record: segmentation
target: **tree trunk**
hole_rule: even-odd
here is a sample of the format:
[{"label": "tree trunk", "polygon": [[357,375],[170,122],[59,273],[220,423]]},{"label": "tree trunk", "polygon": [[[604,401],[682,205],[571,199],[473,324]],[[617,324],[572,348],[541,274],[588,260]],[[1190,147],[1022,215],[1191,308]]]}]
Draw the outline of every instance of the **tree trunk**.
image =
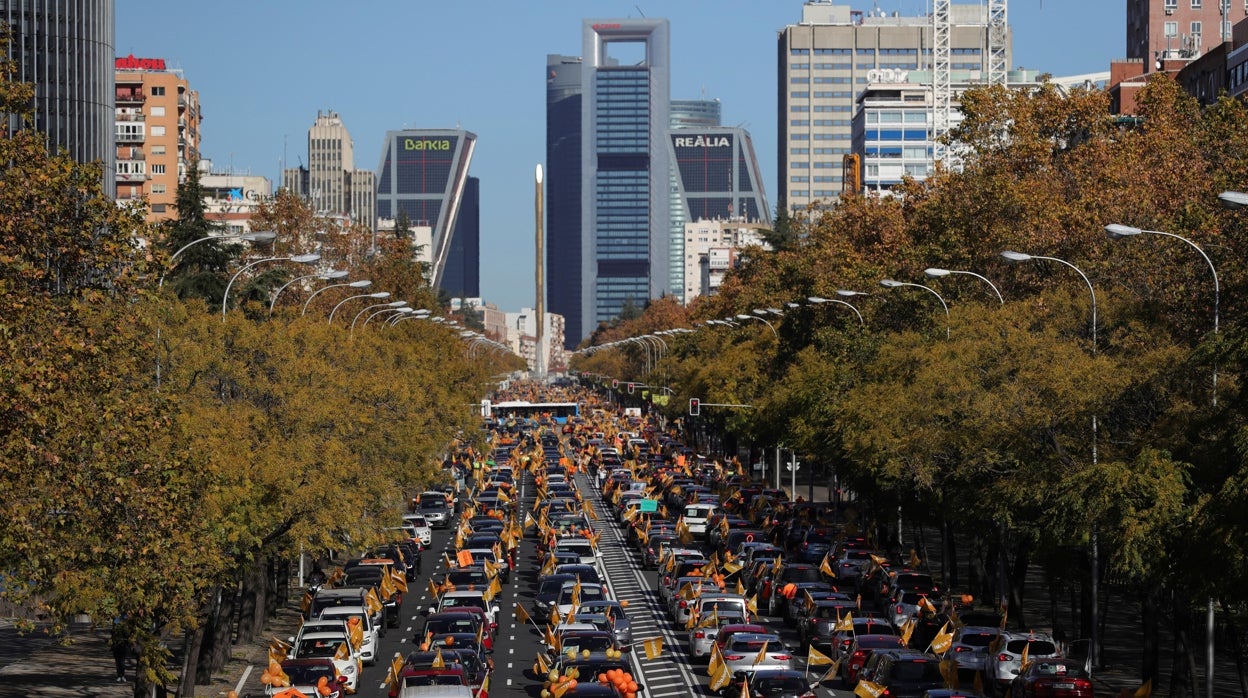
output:
[{"label": "tree trunk", "polygon": [[193,698],[195,692],[194,687],[196,683],[196,671],[204,636],[205,621],[202,617],[198,627],[185,633],[182,666],[177,694],[177,698]]},{"label": "tree trunk", "polygon": [[942,567],[948,576],[946,589],[955,589],[959,584],[957,560],[957,551],[953,521],[947,518],[943,521],[942,534],[943,549],[942,554],[943,559]]},{"label": "tree trunk", "polygon": [[225,593],[224,588],[219,585],[212,588],[207,610],[198,633],[200,637],[197,646],[197,651],[189,661],[194,661],[194,684],[201,685],[211,684],[213,669],[211,665],[214,645],[217,640],[217,628],[221,611],[222,599]]},{"label": "tree trunk", "polygon": [[1031,545],[1029,541],[1025,539],[1021,542],[1015,557],[1009,581],[1010,596],[1009,601],[1010,615],[1018,620],[1019,628],[1027,628],[1028,624],[1025,618],[1023,602],[1025,595],[1026,579],[1030,561]]},{"label": "tree trunk", "polygon": [[267,583],[264,564],[258,560],[250,563],[243,571],[241,582],[240,607],[237,641],[241,644],[250,643],[263,626],[266,603]]},{"label": "tree trunk", "polygon": [[1191,624],[1191,615],[1188,600],[1177,593],[1172,596],[1174,611],[1174,627],[1175,645],[1170,696],[1174,698],[1195,698],[1200,695],[1196,672],[1196,663],[1189,640],[1189,631]]},{"label": "tree trunk", "polygon": [[1142,681],[1152,681],[1154,686],[1160,686],[1160,623],[1159,600],[1157,590],[1149,588],[1142,596],[1141,603],[1143,637],[1142,648]]},{"label": "tree trunk", "polygon": [[1246,674],[1245,657],[1245,650],[1242,645],[1240,632],[1234,618],[1234,614],[1223,599],[1220,603],[1222,607],[1230,638],[1232,654],[1235,659],[1238,678],[1240,686],[1241,696],[1248,697],[1248,674]]}]

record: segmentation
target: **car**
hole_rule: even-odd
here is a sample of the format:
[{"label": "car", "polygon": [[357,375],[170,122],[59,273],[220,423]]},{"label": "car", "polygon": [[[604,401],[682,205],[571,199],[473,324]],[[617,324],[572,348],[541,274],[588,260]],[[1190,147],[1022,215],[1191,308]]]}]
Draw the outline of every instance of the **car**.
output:
[{"label": "car", "polygon": [[[323,698],[343,698],[348,691],[349,678],[339,672],[337,665],[332,658],[318,657],[310,657],[299,659],[286,659],[279,664],[290,681],[289,687],[309,696],[319,695]],[[270,695],[287,689],[271,685],[266,687],[266,694]],[[319,693],[318,689],[323,685],[328,693]],[[350,686],[351,691],[355,691],[356,686]]]},{"label": "car", "polygon": [[1003,633],[1002,637],[989,650],[985,664],[985,672],[987,679],[993,683],[1000,693],[1018,674],[1024,649],[1027,649],[1029,659],[1033,661],[1044,659],[1056,659],[1062,656],[1061,648],[1051,636],[1043,633]]},{"label": "car", "polygon": [[971,674],[984,670],[990,645],[1001,635],[999,629],[995,627],[979,626],[962,626],[955,631],[949,651],[957,663],[960,672]]},{"label": "car", "polygon": [[[338,674],[346,679],[345,686],[348,692],[354,692],[358,689],[363,663],[357,649],[353,649],[346,631],[342,629],[332,630],[306,630],[301,628],[299,634],[292,639],[291,659],[315,659],[328,660],[332,662]],[[347,657],[341,657],[341,648],[345,645],[347,649]]]},{"label": "car", "polygon": [[944,603],[943,598],[935,594],[916,590],[899,589],[888,601],[886,611],[888,617],[893,624],[899,627],[910,619],[920,616],[924,606],[924,599],[931,609],[940,609]]},{"label": "car", "polygon": [[564,582],[556,599],[553,603],[553,607],[557,609],[559,617],[564,618],[576,607],[583,603],[608,600],[609,596],[606,587],[600,584],[586,583],[575,581]]},{"label": "car", "polygon": [[440,657],[444,665],[458,664],[463,668],[469,687],[474,690],[478,689],[490,672],[490,667],[474,650],[467,648],[451,649],[444,647],[440,647],[436,650],[411,652],[404,658],[403,669],[431,669]]},{"label": "car", "polygon": [[380,644],[380,631],[378,626],[374,624],[372,618],[366,608],[357,606],[338,606],[324,609],[318,618],[324,620],[333,620],[338,619],[347,621],[349,627],[353,619],[358,619],[362,626],[363,641],[359,649],[361,658],[366,666],[370,666],[375,663],[377,650]]},{"label": "car", "polygon": [[674,543],[678,543],[676,535],[671,534],[651,534],[648,539],[642,550],[642,557],[641,566],[642,570],[653,569],[657,567],[659,555],[665,545],[669,546]]},{"label": "car", "polygon": [[[772,633],[734,633],[722,650],[722,659],[734,676],[766,669],[779,669],[786,670],[792,668],[792,655],[783,643],[779,635]],[[758,661],[759,656],[766,648],[762,661]]]},{"label": "car", "polygon": [[874,550],[867,548],[844,548],[838,556],[831,552],[827,555],[828,565],[833,571],[837,579],[842,582],[855,583],[871,564],[871,556],[877,554]]},{"label": "car", "polygon": [[[339,587],[337,588],[319,588],[309,606],[308,617],[313,618],[319,617],[324,610],[331,607],[346,606],[352,606],[367,607],[367,589],[359,587]],[[374,625],[381,625],[384,620],[384,610],[380,609],[373,616]]]},{"label": "car", "polygon": [[388,566],[384,568],[379,566],[359,566],[348,570],[340,588],[351,588],[356,587],[376,590],[381,601],[384,620],[384,627],[393,628],[398,627],[400,620],[400,605],[402,601],[402,595],[397,592],[385,597],[380,591],[383,582],[389,575]]},{"label": "car", "polygon": [[805,530],[805,534],[795,548],[796,561],[818,565],[831,550],[833,545],[833,534],[831,529],[824,527],[816,527]]},{"label": "car", "polygon": [[537,623],[547,623],[551,617],[550,611],[551,605],[556,601],[565,582],[576,581],[576,576],[572,574],[554,574],[541,577],[539,585],[535,594],[532,617]]},{"label": "car", "polygon": [[[707,627],[705,623],[701,622],[688,631],[690,662],[702,662],[708,660],[716,643],[721,628],[732,626],[739,627],[746,625],[745,617],[738,613],[728,612],[714,614],[711,618],[715,621],[715,625]],[[751,632],[765,632],[765,627],[751,625],[747,627],[757,628]]]},{"label": "car", "polygon": [[589,540],[582,538],[568,538],[560,540],[556,545],[555,548],[556,553],[561,552],[570,552],[576,554],[578,563],[584,565],[596,565],[601,557],[601,553],[595,549],[594,545]]},{"label": "car", "polygon": [[877,650],[896,649],[902,648],[901,638],[896,635],[869,634],[855,636],[850,647],[843,656],[841,666],[842,676],[847,687],[852,687],[857,683],[859,673],[863,668],[871,654]]},{"label": "car", "polygon": [[437,599],[436,605],[428,607],[426,614],[428,615],[464,607],[476,607],[484,609],[489,625],[488,630],[494,633],[497,629],[497,615],[499,611],[499,606],[485,600],[484,590],[459,590],[447,592]]},{"label": "car", "polygon": [[690,504],[684,507],[683,512],[684,521],[687,528],[691,534],[701,537],[705,534],[707,525],[707,520],[718,510],[718,506],[714,504]]},{"label": "car", "polygon": [[492,650],[493,644],[492,635],[482,629],[483,618],[467,611],[447,611],[427,616],[423,628],[415,635],[416,639],[422,642],[431,637],[468,633],[475,636],[480,632],[483,638],[484,649]]},{"label": "car", "polygon": [[578,617],[587,614],[599,614],[607,616],[612,621],[613,633],[617,641],[623,651],[630,651],[632,643],[632,631],[631,622],[627,616],[623,602],[612,600],[603,600],[599,601],[583,601],[577,612]]},{"label": "car", "polygon": [[1090,676],[1087,672],[1083,663],[1066,659],[1046,659],[1029,662],[1028,666],[1019,673],[1011,683],[1010,695],[1014,698],[1093,698],[1094,690]]},{"label": "car", "polygon": [[815,698],[816,695],[810,683],[810,679],[804,672],[793,670],[760,670],[753,673],[748,679],[749,695],[753,698]]},{"label": "car", "polygon": [[672,589],[668,597],[668,609],[671,619],[679,628],[683,628],[691,615],[691,609],[697,602],[697,598],[703,593],[718,589],[710,579],[701,575],[678,577],[672,579]]},{"label": "car", "polygon": [[498,555],[494,549],[490,548],[472,548],[467,551],[472,556],[473,562],[473,566],[480,565],[484,566],[484,561],[488,561],[492,564],[496,566],[501,582],[505,584],[510,583],[511,573],[509,562],[505,555]]},{"label": "car", "polygon": [[886,694],[892,698],[921,698],[922,694],[930,689],[944,688],[945,682],[939,668],[940,659],[934,655],[912,650],[884,650],[873,671],[870,681],[886,688]]},{"label": "car", "polygon": [[604,653],[608,650],[620,649],[612,633],[598,630],[568,630],[558,634],[556,647],[547,647],[547,653],[553,668],[560,668],[571,652],[573,656],[579,656],[586,651],[593,653]]},{"label": "car", "polygon": [[391,685],[389,695],[393,698],[475,698],[465,671],[461,665],[449,664],[441,668],[405,668],[401,670],[397,682]]},{"label": "car", "polygon": [[554,574],[570,574],[577,578],[583,583],[603,584],[603,580],[596,565],[587,565],[579,564],[569,564],[557,565],[554,570]]},{"label": "car", "polygon": [[424,517],[429,526],[433,528],[448,528],[454,511],[442,492],[426,492],[421,495],[416,512]]},{"label": "car", "polygon": [[816,601],[813,608],[798,620],[798,635],[803,647],[812,646],[832,656],[836,622],[846,616],[851,616],[855,611],[854,602],[845,600],[827,599]]},{"label": "car", "polygon": [[954,689],[943,688],[939,689],[930,689],[923,694],[922,698],[986,698],[983,694],[967,689]]}]

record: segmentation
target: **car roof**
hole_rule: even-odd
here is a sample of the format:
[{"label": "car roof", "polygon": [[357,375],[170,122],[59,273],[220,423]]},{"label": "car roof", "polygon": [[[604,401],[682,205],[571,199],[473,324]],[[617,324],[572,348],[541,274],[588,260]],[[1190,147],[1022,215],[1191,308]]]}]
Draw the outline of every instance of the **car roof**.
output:
[{"label": "car roof", "polygon": [[732,641],[771,641],[780,642],[780,637],[777,633],[745,633],[733,634]]}]

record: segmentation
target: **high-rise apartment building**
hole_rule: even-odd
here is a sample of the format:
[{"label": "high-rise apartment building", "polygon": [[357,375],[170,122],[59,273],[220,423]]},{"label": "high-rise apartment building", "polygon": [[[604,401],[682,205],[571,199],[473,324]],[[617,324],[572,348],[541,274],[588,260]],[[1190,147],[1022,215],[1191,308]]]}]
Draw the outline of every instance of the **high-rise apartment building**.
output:
[{"label": "high-rise apartment building", "polygon": [[674,264],[680,265],[679,284],[672,291],[686,303],[696,294],[697,279],[689,275],[690,263],[696,260],[695,252],[687,248],[688,241],[686,221],[729,220],[768,224],[771,218],[762,183],[761,173],[749,133],[738,127],[701,127],[671,130],[668,140],[669,155],[676,171],[675,197],[681,209],[680,256]]},{"label": "high-rise apartment building", "polygon": [[[547,57],[547,134],[549,189],[571,185],[580,201],[578,222],[567,217],[575,208],[556,201],[548,210],[548,268],[551,309],[568,317],[567,341],[574,344],[599,323],[615,319],[628,301],[640,304],[669,292],[669,260],[671,173],[665,142],[670,108],[669,23],[664,19],[583,20],[581,62],[561,56]],[[569,133],[579,144],[579,178],[570,177],[568,143],[558,125],[572,120],[567,108],[580,101],[580,128]],[[572,290],[566,278],[568,263],[579,264],[579,287]],[[570,81],[579,73],[579,91]]]},{"label": "high-rise apartment building", "polygon": [[[468,174],[476,140],[476,134],[460,129],[411,129],[387,132],[376,178],[377,215],[380,219],[397,220],[404,215],[411,226],[427,226],[431,228],[430,255],[432,285],[445,289],[455,297],[477,297],[479,293],[466,293],[474,280],[465,274],[465,266],[471,263],[479,266],[479,187]],[[452,262],[453,239],[458,233],[464,236],[462,262]],[[447,287],[448,282],[458,285],[458,289]],[[475,253],[476,261],[470,259]]]},{"label": "high-rise apartment building", "polygon": [[[812,203],[836,200],[843,186],[842,158],[852,152],[852,126],[858,95],[882,71],[931,70],[933,45],[932,20],[929,16],[888,15],[878,10],[867,13],[825,1],[810,0],[803,5],[801,23],[784,27],[778,37],[778,196],[790,210],[800,210]],[[951,6],[950,67],[952,71],[966,71],[978,75],[984,71],[989,35],[987,10],[979,4],[955,4]],[[1007,40],[1006,63],[1011,64],[1011,54]]]},{"label": "high-rise apartment building", "polygon": [[[6,54],[17,63],[13,80],[34,85],[34,129],[45,134],[49,150],[65,149],[74,160],[84,163],[99,161],[103,164],[103,188],[108,195],[114,194],[113,85],[115,20],[114,0],[0,0],[0,23],[12,33]],[[16,117],[7,116],[4,127],[9,136],[24,126]]]},{"label": "high-rise apartment building", "polygon": [[116,197],[118,201],[148,200],[146,218],[149,222],[177,219],[175,204],[179,184],[200,157],[202,115],[198,93],[192,89],[180,70],[168,69],[164,58],[136,58],[132,55],[115,60],[115,81]]},{"label": "high-rise apartment building", "polygon": [[1157,61],[1169,58],[1193,58],[1204,54],[1212,48],[1232,39],[1232,25],[1248,17],[1248,4],[1235,0],[1127,0],[1127,58],[1132,59],[1143,59],[1147,70],[1151,72]]},{"label": "high-rise apartment building", "polygon": [[308,132],[308,162],[306,166],[284,169],[283,174],[283,187],[311,202],[314,210],[323,215],[345,217],[372,230],[376,227],[375,179],[372,170],[355,169],[353,141],[340,116],[335,111],[319,112]]}]

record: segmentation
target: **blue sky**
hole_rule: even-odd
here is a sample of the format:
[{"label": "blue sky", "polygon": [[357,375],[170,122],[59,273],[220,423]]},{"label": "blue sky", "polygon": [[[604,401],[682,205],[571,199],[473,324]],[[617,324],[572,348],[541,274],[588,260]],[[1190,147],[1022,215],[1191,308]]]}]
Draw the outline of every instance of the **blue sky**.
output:
[{"label": "blue sky", "polygon": [[[481,179],[481,295],[507,311],[533,304],[532,175],[545,153],[545,58],[548,53],[580,55],[582,18],[667,17],[672,25],[672,98],[717,98],[722,101],[724,124],[745,126],[753,136],[769,200],[774,205],[776,185],[776,35],[781,28],[800,19],[802,0],[529,0],[402,0],[398,2],[323,0],[216,0],[212,3],[158,0],[117,0],[116,54],[166,58],[199,91],[204,114],[202,154],[218,167],[266,175],[278,186],[283,157],[293,165],[306,160],[306,135],[319,109],[338,111],[354,139],[357,168],[377,169],[385,131],[404,127],[437,128],[460,126],[479,135],[471,173]],[[1121,0],[1014,0],[1008,12],[1013,34],[1014,66],[1067,75],[1108,70],[1109,61],[1125,53],[1125,3]],[[925,0],[877,0],[879,9],[910,15],[927,13]],[[871,10],[870,0],[843,0],[858,9]]]}]

